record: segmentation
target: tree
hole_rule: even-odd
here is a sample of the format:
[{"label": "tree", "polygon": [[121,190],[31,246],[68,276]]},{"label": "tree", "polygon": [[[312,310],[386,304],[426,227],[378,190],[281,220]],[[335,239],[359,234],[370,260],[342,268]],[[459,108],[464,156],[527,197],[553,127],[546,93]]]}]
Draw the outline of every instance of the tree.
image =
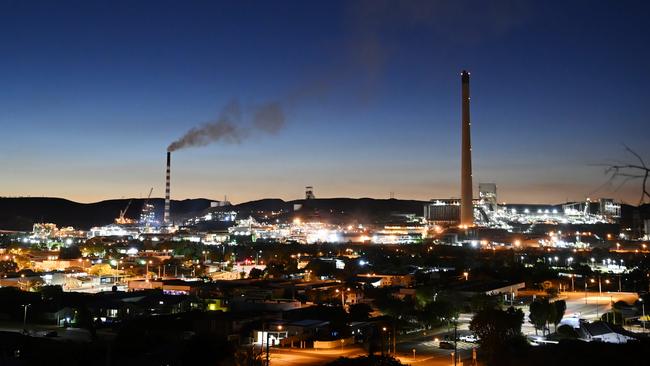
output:
[{"label": "tree", "polygon": [[376,307],[383,313],[387,315],[394,316],[398,316],[403,312],[405,305],[403,301],[393,296],[390,292],[386,291],[379,291],[376,295],[373,302]]},{"label": "tree", "polygon": [[558,288],[554,287],[549,287],[545,289],[545,291],[549,297],[549,298],[553,298],[557,297],[557,296],[559,292]]},{"label": "tree", "polygon": [[546,327],[547,322],[549,318],[550,308],[549,304],[548,299],[537,299],[530,304],[530,311],[529,318],[535,329],[537,335],[537,329],[541,329],[544,335]]},{"label": "tree", "polygon": [[555,331],[557,331],[557,326],[561,321],[565,313],[566,309],[566,302],[563,300],[558,300],[552,303],[551,302],[549,309],[550,309],[549,314],[549,322],[554,324]]},{"label": "tree", "polygon": [[305,270],[309,270],[316,276],[333,276],[337,271],[334,262],[326,262],[319,259],[314,259],[309,262],[305,268]]},{"label": "tree", "polygon": [[439,300],[427,304],[423,310],[424,311],[419,312],[419,317],[421,322],[430,327],[434,327],[459,316],[459,310],[451,303],[443,299],[437,299]]},{"label": "tree", "polygon": [[17,264],[14,261],[10,260],[3,260],[1,261],[0,262],[0,273],[7,273],[16,272],[18,268]]},{"label": "tree", "polygon": [[264,275],[264,271],[260,269],[256,268],[252,268],[249,273],[249,278],[256,279],[262,278]]},{"label": "tree", "polygon": [[351,321],[364,321],[369,319],[369,315],[372,311],[372,309],[369,305],[362,303],[358,303],[350,305],[349,310],[349,316]]},{"label": "tree", "polygon": [[487,295],[483,293],[480,293],[475,295],[470,298],[470,303],[471,309],[475,312],[481,311],[481,310],[489,308],[495,308],[499,306],[501,298],[501,296],[493,296]]},{"label": "tree", "polygon": [[59,285],[45,285],[47,286],[42,286],[38,291],[41,295],[44,300],[51,301],[54,299],[59,298],[63,295],[63,290],[61,286]]},{"label": "tree", "polygon": [[487,308],[477,312],[470,323],[469,329],[478,336],[481,350],[487,357],[489,363],[493,363],[496,359],[496,356],[507,346],[511,344],[516,344],[522,339],[521,329],[524,319],[524,314],[521,310],[511,307],[506,310]]},{"label": "tree", "polygon": [[67,259],[65,260],[72,259],[76,259],[81,258],[81,252],[78,246],[76,245],[72,245],[74,246],[66,247],[62,247],[59,252],[59,259]]},{"label": "tree", "polygon": [[634,157],[635,162],[629,163],[624,163],[606,164],[605,174],[609,175],[609,183],[613,183],[617,182],[617,189],[629,182],[635,180],[641,180],[641,193],[639,201],[639,205],[643,204],[646,198],[650,199],[650,189],[647,187],[650,180],[650,169],[639,154],[627,146],[624,145],[625,151]]}]

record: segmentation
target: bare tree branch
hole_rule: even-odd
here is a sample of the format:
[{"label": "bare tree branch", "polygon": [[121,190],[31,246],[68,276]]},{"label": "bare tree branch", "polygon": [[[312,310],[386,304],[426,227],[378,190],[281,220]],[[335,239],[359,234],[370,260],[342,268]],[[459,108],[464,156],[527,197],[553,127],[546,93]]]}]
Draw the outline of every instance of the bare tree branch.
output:
[{"label": "bare tree branch", "polygon": [[650,177],[650,170],[641,156],[627,145],[623,145],[626,152],[632,155],[639,163],[623,163],[623,162],[611,164],[598,164],[605,167],[605,174],[609,176],[608,183],[614,185],[615,181],[621,180],[616,186],[616,191],[629,182],[634,180],[641,179],[641,193],[639,201],[639,205],[643,204],[646,198],[650,199],[650,192],[647,185]]},{"label": "bare tree branch", "polygon": [[639,161],[645,170],[647,168],[643,160],[640,155],[633,150],[631,148],[624,144],[625,149],[631,154],[635,156]]}]

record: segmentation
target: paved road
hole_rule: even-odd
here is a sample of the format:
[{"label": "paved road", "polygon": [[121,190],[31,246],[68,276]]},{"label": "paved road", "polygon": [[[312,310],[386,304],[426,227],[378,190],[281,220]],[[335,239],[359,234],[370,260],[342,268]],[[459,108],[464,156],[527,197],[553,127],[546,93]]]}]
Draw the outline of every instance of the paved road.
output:
[{"label": "paved road", "polygon": [[271,350],[270,363],[272,365],[291,365],[310,366],[323,365],[339,358],[340,357],[351,357],[351,358],[368,354],[363,348],[355,346],[349,346],[347,347],[339,348],[328,350],[300,349],[295,348],[291,349],[287,348],[274,348]]},{"label": "paved road", "polygon": [[[52,325],[33,325],[27,324],[27,335],[34,337],[44,337],[49,332],[56,331],[57,335],[56,337],[51,337],[51,339],[55,340],[79,342],[91,342],[91,337],[90,332],[84,329],[76,328],[63,328]],[[0,325],[0,331],[8,332],[23,333],[23,323],[2,322]]]},{"label": "paved road", "polygon": [[[430,331],[424,334],[406,340],[402,340],[397,343],[397,357],[405,363],[414,364],[413,351],[415,348],[415,361],[419,365],[450,365],[453,359],[452,354],[453,350],[447,349],[441,349],[439,344],[446,334],[453,341],[453,329],[450,333],[445,329],[440,329],[435,331]],[[462,360],[471,360],[472,356],[472,349],[478,345],[460,341],[457,344],[458,354]],[[468,334],[468,323],[460,323],[459,328],[458,335]]]}]

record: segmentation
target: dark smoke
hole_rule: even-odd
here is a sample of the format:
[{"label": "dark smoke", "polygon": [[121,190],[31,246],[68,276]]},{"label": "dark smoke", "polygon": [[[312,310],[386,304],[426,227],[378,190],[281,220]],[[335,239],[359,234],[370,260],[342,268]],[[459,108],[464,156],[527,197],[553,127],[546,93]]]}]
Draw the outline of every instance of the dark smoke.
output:
[{"label": "dark smoke", "polygon": [[280,131],[284,126],[285,118],[283,110],[279,103],[275,102],[260,106],[254,113],[253,125],[257,128],[268,133],[274,134]]},{"label": "dark smoke", "polygon": [[191,129],[180,138],[169,145],[167,149],[169,152],[190,147],[198,147],[218,142],[233,143],[240,143],[252,134],[257,131],[274,134],[281,130],[284,126],[285,118],[282,106],[276,102],[269,103],[253,109],[253,122],[251,127],[242,126],[243,121],[242,114],[242,109],[238,101],[233,100],[223,108],[218,120],[195,127]]}]

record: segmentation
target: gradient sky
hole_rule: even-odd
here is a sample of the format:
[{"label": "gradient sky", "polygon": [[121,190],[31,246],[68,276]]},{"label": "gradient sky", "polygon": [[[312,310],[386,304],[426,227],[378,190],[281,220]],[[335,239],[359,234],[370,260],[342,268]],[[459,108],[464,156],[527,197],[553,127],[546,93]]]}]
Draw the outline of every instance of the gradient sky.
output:
[{"label": "gradient sky", "polygon": [[179,151],[173,154],[172,198],[227,197],[235,202],[271,197],[287,199],[303,198],[305,185],[314,185],[316,197],[361,197],[423,199],[459,196],[460,132],[460,69],[471,70],[474,182],[497,182],[500,202],[556,202],[604,196],[637,203],[638,184],[614,190],[598,163],[629,159],[622,146],[624,142],[650,160],[650,96],[648,67],[650,60],[649,1],[231,1],[58,1],[0,0],[0,196],[57,196],[85,202],[122,197],[142,197],[153,186],[155,197],[164,195],[164,153],[168,144],[196,125],[216,120],[223,106],[236,99],[246,111],[267,102],[281,103],[286,116],[286,127],[274,135],[256,135],[239,144],[218,144]]}]

